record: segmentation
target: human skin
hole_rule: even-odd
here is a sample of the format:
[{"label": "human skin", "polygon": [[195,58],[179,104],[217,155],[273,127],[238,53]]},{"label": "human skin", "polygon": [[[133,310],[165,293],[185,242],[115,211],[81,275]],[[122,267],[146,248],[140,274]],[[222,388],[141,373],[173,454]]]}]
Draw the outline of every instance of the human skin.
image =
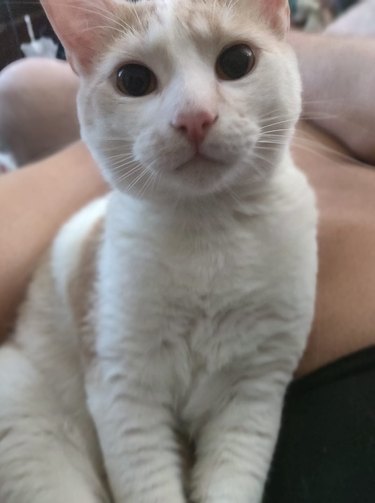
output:
[{"label": "human skin", "polygon": [[351,36],[347,37],[322,34],[308,34],[297,32],[290,32],[288,40],[296,51],[303,82],[303,117],[312,122],[346,146],[353,156],[365,162],[375,164],[375,145],[373,133],[375,118],[374,86],[375,82],[375,37],[365,39]]},{"label": "human skin", "polygon": [[28,283],[41,255],[48,246],[59,228],[74,212],[94,198],[103,194],[107,189],[87,149],[81,142],[77,142],[56,154],[22,169],[0,177],[0,330],[0,340],[6,336],[15,317],[17,307],[21,301]]},{"label": "human skin", "polygon": [[297,131],[293,150],[294,158],[297,164],[307,175],[315,191],[320,216],[318,237],[319,251],[319,271],[315,319],[307,350],[296,375],[301,376],[341,357],[375,344],[375,171],[372,166],[359,163],[351,157],[347,150],[323,132],[302,123]]},{"label": "human skin", "polygon": [[0,122],[0,149],[6,147],[12,152],[18,165],[21,166],[38,160],[54,153],[71,143],[79,139],[79,127],[75,103],[78,85],[78,79],[65,62],[51,59],[31,58],[14,62],[0,73],[0,101],[1,105]]}]

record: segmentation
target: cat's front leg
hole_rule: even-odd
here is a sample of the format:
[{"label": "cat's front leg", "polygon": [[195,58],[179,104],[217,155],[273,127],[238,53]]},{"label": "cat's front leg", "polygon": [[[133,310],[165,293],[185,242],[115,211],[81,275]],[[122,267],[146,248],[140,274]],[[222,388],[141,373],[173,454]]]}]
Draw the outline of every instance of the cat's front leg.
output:
[{"label": "cat's front leg", "polygon": [[95,378],[88,387],[89,406],[96,425],[111,489],[115,503],[185,503],[182,479],[182,465],[175,433],[174,416],[165,394],[149,384],[141,383],[131,377],[122,368],[112,364],[109,374],[97,369]]},{"label": "cat's front leg", "polygon": [[[65,407],[49,376],[40,369],[22,346],[10,342],[0,347],[0,503],[109,503],[110,499],[102,479],[100,456],[96,446],[96,439],[91,422],[85,410],[77,407],[74,414]],[[38,336],[31,328],[25,335],[36,340]],[[34,325],[40,328],[42,324]]]},{"label": "cat's front leg", "polygon": [[278,435],[284,394],[292,375],[292,366],[288,363],[281,361],[247,369],[242,376],[234,377],[218,402],[214,404],[209,418],[201,428],[196,438],[197,452],[197,461],[193,471],[192,482],[192,498],[195,503],[260,503]]}]

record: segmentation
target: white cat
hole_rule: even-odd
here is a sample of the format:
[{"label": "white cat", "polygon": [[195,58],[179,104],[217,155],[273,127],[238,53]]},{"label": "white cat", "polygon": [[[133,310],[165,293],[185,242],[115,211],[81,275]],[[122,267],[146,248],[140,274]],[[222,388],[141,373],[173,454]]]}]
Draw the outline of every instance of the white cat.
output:
[{"label": "white cat", "polygon": [[[294,166],[290,153],[290,141],[300,110],[300,83],[295,59],[284,39],[289,20],[287,0],[142,0],[135,2],[108,0],[46,0],[42,2],[81,80],[78,102],[83,137],[114,190],[108,199],[92,203],[64,227],[34,277],[13,338],[0,350],[0,503],[187,503],[260,503],[277,436],[284,394],[305,347],[313,316],[317,264],[316,241],[316,214],[313,195],[304,176]],[[194,457],[186,480],[178,435],[186,436]]]}]

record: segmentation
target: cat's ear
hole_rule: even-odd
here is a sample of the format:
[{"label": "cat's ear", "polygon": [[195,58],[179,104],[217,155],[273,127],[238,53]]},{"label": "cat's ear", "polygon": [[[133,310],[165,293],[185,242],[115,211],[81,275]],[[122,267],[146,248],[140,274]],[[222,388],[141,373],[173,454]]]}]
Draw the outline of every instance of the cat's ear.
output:
[{"label": "cat's ear", "polygon": [[79,74],[89,72],[96,58],[101,52],[105,46],[105,37],[107,33],[116,24],[115,15],[115,0],[41,0],[42,5],[56,33],[60,39],[65,49],[68,58],[74,71]]},{"label": "cat's ear", "polygon": [[263,14],[273,30],[281,37],[285,37],[286,34],[290,27],[290,8],[288,0],[261,0],[261,5],[260,6]]}]

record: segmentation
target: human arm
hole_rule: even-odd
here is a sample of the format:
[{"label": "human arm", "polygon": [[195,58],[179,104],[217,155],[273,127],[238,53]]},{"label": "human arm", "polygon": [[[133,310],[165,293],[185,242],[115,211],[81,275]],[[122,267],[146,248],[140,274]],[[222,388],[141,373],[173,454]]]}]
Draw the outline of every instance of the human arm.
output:
[{"label": "human arm", "polygon": [[298,370],[298,375],[306,374],[341,357],[375,344],[375,171],[369,166],[359,165],[339,144],[320,131],[305,124],[297,133],[293,151],[295,160],[307,175],[316,192],[319,211],[319,275],[315,319],[307,350]]},{"label": "human arm", "polygon": [[339,140],[342,144],[346,145],[355,156],[370,164],[375,164],[375,145],[373,135],[375,115],[375,101],[372,96],[375,83],[375,38],[366,38],[335,36],[331,34],[309,34],[293,31],[288,35],[288,41],[296,52],[303,84],[303,116]]},{"label": "human arm", "polygon": [[0,248],[0,340],[5,337],[10,327],[31,275],[42,253],[48,246],[60,226],[77,210],[92,199],[104,193],[107,189],[90,155],[82,142],[77,142],[53,156],[0,178],[0,227],[1,231]]}]

